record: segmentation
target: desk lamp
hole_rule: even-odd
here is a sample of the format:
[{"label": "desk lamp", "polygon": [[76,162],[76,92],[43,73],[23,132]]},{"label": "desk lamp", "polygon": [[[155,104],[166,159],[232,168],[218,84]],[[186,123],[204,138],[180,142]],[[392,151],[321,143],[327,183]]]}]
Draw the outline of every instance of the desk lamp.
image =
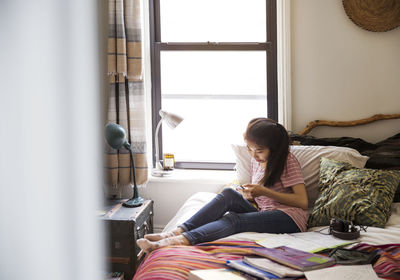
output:
[{"label": "desk lamp", "polygon": [[128,207],[137,207],[143,205],[144,199],[138,196],[138,189],[136,179],[133,154],[130,143],[126,140],[126,133],[123,127],[117,124],[113,123],[108,123],[105,128],[105,137],[108,143],[112,148],[116,149],[120,149],[121,147],[125,147],[130,153],[131,168],[133,168],[133,176],[134,184],[133,197],[127,201],[123,203],[123,206]]},{"label": "desk lamp", "polygon": [[183,118],[175,114],[167,112],[163,110],[159,110],[159,114],[161,118],[156,128],[155,137],[155,152],[156,162],[155,167],[152,171],[152,175],[158,177],[167,176],[171,174],[171,171],[164,170],[160,162],[159,156],[159,152],[158,135],[160,127],[163,121],[165,120],[170,128],[174,129],[175,128],[183,121]]}]

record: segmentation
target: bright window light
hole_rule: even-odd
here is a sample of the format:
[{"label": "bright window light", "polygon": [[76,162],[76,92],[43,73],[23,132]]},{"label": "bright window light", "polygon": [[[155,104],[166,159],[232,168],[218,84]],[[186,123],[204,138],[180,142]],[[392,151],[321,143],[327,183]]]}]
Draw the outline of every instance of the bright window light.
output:
[{"label": "bright window light", "polygon": [[234,157],[230,143],[243,143],[243,133],[249,120],[255,117],[267,116],[266,85],[266,51],[226,51],[222,52],[204,51],[167,51],[161,53],[161,75],[162,109],[175,113],[186,119],[174,131],[163,125],[163,152],[168,153],[174,153],[176,161],[221,162],[234,162]]},{"label": "bright window light", "polygon": [[266,0],[200,0],[160,0],[161,16],[161,38],[163,42],[205,42],[209,41],[216,42],[266,42]]}]

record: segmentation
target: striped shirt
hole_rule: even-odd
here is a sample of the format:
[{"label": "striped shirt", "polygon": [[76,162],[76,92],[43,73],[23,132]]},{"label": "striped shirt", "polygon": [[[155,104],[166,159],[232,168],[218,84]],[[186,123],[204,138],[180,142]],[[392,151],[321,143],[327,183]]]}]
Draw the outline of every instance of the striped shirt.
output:
[{"label": "striped shirt", "polygon": [[[289,153],[284,170],[280,178],[270,189],[276,191],[283,193],[293,193],[292,187],[298,184],[304,184],[304,177],[303,177],[300,165],[296,157],[291,153]],[[284,212],[292,218],[301,231],[306,231],[307,227],[308,211],[303,209],[282,204],[266,196],[260,196],[255,198],[257,204],[260,211],[279,210]],[[251,164],[251,180],[252,184],[259,184],[265,173],[265,169],[252,157]]]}]

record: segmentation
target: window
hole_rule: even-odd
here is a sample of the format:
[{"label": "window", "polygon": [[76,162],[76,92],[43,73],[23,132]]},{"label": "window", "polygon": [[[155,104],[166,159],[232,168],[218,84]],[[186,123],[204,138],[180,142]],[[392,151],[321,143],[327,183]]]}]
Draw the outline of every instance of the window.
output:
[{"label": "window", "polygon": [[255,117],[266,116],[277,120],[277,84],[276,47],[276,0],[150,0],[151,53],[152,77],[153,134],[159,119],[158,111],[162,109],[182,116],[186,119],[174,130],[163,124],[160,140],[160,159],[163,152],[174,152],[177,168],[233,169],[234,155],[229,144],[242,142],[243,133],[249,120]]}]

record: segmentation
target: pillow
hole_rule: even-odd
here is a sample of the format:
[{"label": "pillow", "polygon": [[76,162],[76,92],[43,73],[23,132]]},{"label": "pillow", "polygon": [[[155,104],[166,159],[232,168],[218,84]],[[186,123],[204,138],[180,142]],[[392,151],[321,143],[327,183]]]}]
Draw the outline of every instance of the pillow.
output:
[{"label": "pillow", "polygon": [[[341,161],[347,162],[355,166],[360,168],[364,167],[368,157],[362,155],[354,149],[344,147],[328,146],[299,146],[295,145],[291,147],[291,151],[298,160],[300,164],[305,181],[308,198],[308,208],[312,209],[315,201],[319,195],[319,189],[318,184],[320,165],[320,159],[322,156]],[[236,168],[237,179],[240,184],[250,183],[251,177],[251,157],[245,145],[232,145],[232,148],[236,156]]]},{"label": "pillow", "polygon": [[236,174],[236,178],[239,184],[243,184],[250,183],[251,181],[251,156],[247,149],[248,148],[244,145],[232,144],[231,146],[234,152],[235,156],[236,165],[235,166]]},{"label": "pillow", "polygon": [[[393,202],[400,202],[400,184],[399,184],[396,191],[395,190],[395,194],[394,197]],[[396,167],[392,167],[385,169],[388,170],[399,170],[400,172],[400,166],[394,166]],[[368,165],[368,160],[365,167],[370,168]]]},{"label": "pillow", "polygon": [[396,192],[395,193],[394,197],[393,202],[400,202],[400,183],[399,185]]},{"label": "pillow", "polygon": [[384,170],[361,168],[357,168],[348,163],[333,160],[323,157],[321,160],[319,185],[321,189],[321,194],[317,200],[308,221],[308,227],[329,225],[330,219],[334,217],[350,221],[357,225],[384,227],[390,215],[390,211],[395,191],[400,181],[400,172],[392,170]]},{"label": "pillow", "polygon": [[[377,149],[365,151],[361,153],[363,154],[369,157],[369,158],[366,164],[366,168],[383,169],[393,169],[400,170],[400,133],[397,134],[377,143],[376,142]],[[400,202],[400,184],[395,194],[393,202]]]}]

